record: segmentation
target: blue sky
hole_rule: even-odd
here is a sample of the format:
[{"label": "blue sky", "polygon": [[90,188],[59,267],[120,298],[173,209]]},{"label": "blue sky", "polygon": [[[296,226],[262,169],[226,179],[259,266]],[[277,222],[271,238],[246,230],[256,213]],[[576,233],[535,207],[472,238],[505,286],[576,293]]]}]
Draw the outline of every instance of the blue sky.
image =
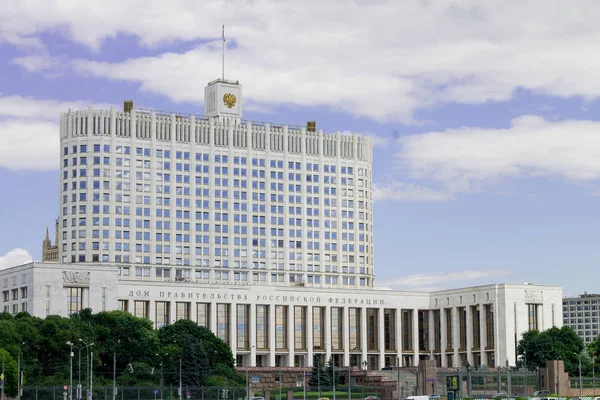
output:
[{"label": "blue sky", "polygon": [[226,78],[239,79],[244,87],[244,119],[303,125],[311,119],[327,132],[348,131],[374,137],[375,225],[376,276],[379,287],[422,290],[505,282],[528,282],[563,285],[565,295],[594,292],[599,269],[600,113],[599,5],[594,2],[531,1],[509,5],[502,1],[350,1],[182,1],[159,2],[108,0],[99,3],[25,0],[0,2],[0,189],[0,268],[40,257],[45,226],[52,226],[58,210],[58,117],[67,108],[107,107],[131,98],[137,106],[201,114],[204,85],[221,74],[220,36],[222,23],[227,27]]}]

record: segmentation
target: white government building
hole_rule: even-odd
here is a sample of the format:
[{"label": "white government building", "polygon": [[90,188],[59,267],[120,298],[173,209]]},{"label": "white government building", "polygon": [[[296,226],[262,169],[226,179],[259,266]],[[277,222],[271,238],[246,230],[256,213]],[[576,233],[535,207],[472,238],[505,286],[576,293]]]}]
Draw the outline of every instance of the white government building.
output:
[{"label": "white government building", "polygon": [[239,83],[216,79],[205,88],[205,117],[134,108],[128,101],[123,109],[72,111],[61,114],[61,160],[60,205],[55,246],[45,236],[42,261],[0,271],[4,312],[27,311],[39,317],[55,314],[67,316],[89,306],[94,312],[119,309],[150,319],[157,328],[180,319],[190,319],[210,329],[231,346],[239,366],[310,366],[318,355],[324,363],[332,355],[337,365],[379,368],[386,366],[412,366],[424,359],[435,359],[438,366],[481,365],[494,366],[515,363],[516,343],[524,331],[562,325],[562,289],[558,286],[497,284],[433,292],[374,290],[372,179],[372,148],[369,138],[317,131],[314,122],[301,127],[242,121],[242,88]]}]

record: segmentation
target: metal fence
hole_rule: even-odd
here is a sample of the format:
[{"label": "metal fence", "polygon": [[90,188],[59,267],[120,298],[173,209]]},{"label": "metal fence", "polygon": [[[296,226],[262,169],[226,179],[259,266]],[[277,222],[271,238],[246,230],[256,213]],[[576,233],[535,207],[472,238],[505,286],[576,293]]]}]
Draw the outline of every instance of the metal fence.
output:
[{"label": "metal fence", "polygon": [[595,389],[600,387],[600,381],[599,379],[598,383],[596,377],[581,377],[583,378],[576,377],[570,377],[570,387],[574,389],[578,389],[578,388],[582,387],[585,389]]},{"label": "metal fence", "polygon": [[458,389],[461,393],[462,397],[470,397],[479,396],[488,397],[501,392],[509,394],[512,396],[525,396],[539,389],[539,373],[536,371],[499,369],[494,371],[446,371],[438,373],[438,379],[443,383],[444,393],[439,394],[447,394],[446,387],[446,377],[453,376],[458,378]]},{"label": "metal fence", "polygon": [[[153,399],[172,400],[179,399],[179,386],[166,386],[162,388],[150,386],[140,386],[138,387],[117,387],[116,400],[149,400]],[[231,400],[244,399],[246,396],[246,387],[231,386],[227,387],[182,387],[182,399],[214,399]],[[21,398],[23,400],[70,400],[68,391],[66,391],[61,387],[24,387]],[[92,399],[97,400],[113,400],[113,386],[93,387],[93,394]],[[77,400],[76,390],[74,388],[73,393],[73,400]],[[83,394],[83,399],[87,400],[86,394],[87,392],[84,387]]]},{"label": "metal fence", "polygon": [[[333,387],[323,386],[319,387],[306,387],[306,393],[303,387],[291,387],[252,389],[252,396],[259,396],[264,397],[268,390],[271,400],[281,400],[288,399],[288,393],[292,392],[293,399],[300,399],[315,400],[322,397],[345,399],[363,399],[369,396],[375,396],[382,400],[391,399],[390,390],[383,387],[336,386],[336,396],[333,395]],[[183,387],[181,400],[246,400],[246,387],[234,386],[226,387]],[[179,400],[179,388],[175,386],[163,387],[162,392],[160,387],[143,386],[145,387],[117,387],[116,400]],[[63,387],[23,387],[21,400],[70,400],[68,391],[64,391]],[[93,400],[113,400],[113,394],[112,386],[93,387]],[[72,399],[77,400],[76,393],[74,389]],[[84,400],[87,400],[84,387]]]}]

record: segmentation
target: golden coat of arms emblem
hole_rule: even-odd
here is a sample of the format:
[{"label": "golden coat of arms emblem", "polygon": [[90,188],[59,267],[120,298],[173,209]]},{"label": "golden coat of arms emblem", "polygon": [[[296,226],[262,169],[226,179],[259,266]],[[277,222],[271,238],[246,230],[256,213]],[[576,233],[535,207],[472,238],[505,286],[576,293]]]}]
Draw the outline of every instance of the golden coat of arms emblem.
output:
[{"label": "golden coat of arms emblem", "polygon": [[228,93],[223,96],[223,101],[225,105],[229,108],[232,108],[236,103],[236,97],[235,95],[231,93]]}]

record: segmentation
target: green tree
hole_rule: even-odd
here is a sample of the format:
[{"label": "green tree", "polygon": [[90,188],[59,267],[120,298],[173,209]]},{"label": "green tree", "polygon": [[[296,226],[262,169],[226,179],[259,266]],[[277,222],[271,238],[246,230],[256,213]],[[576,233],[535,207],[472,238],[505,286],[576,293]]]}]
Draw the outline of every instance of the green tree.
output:
[{"label": "green tree", "polygon": [[4,358],[4,374],[5,394],[9,397],[15,397],[17,394],[17,362],[6,349],[0,348],[0,367],[1,369],[2,358]]},{"label": "green tree", "polygon": [[[587,352],[591,360],[591,364],[593,367],[595,373],[597,376],[600,372],[600,369],[598,365],[600,361],[600,335],[597,338],[587,345]],[[592,370],[590,367],[590,374]]]},{"label": "green tree", "polygon": [[313,366],[311,372],[311,376],[309,382],[309,386],[316,388],[320,385],[322,387],[331,385],[331,375],[328,374],[325,368],[326,365],[321,362],[319,357],[315,356],[313,360]]},{"label": "green tree", "polygon": [[158,337],[161,347],[176,343],[181,343],[184,335],[190,335],[197,338],[201,342],[209,361],[210,368],[214,368],[218,364],[223,364],[230,368],[234,368],[234,360],[232,352],[228,345],[223,341],[215,336],[209,329],[199,326],[191,320],[180,320],[172,324],[161,327],[158,332]]},{"label": "green tree", "polygon": [[152,324],[149,320],[136,317],[126,311],[110,311],[92,315],[89,319],[91,325],[95,343],[95,348],[98,355],[96,372],[110,380],[113,375],[113,358],[116,353],[116,368],[118,372],[127,370],[128,364],[134,362],[153,364],[154,355],[158,350],[158,341],[157,332],[153,329]]},{"label": "green tree", "polygon": [[[335,381],[336,385],[342,384],[343,380],[339,371],[340,366],[339,365],[335,365],[334,360],[331,356],[328,362],[325,373],[329,378],[330,382],[329,385],[333,385],[333,379],[335,375],[335,377]],[[335,369],[335,374],[334,373],[334,367]]]},{"label": "green tree", "polygon": [[583,342],[572,328],[564,326],[561,328],[553,327],[543,332],[533,331],[524,332],[521,339],[518,344],[517,353],[528,369],[534,369],[537,367],[545,367],[548,360],[552,360],[563,359],[565,370],[572,376],[578,375],[579,356],[582,352],[584,348]]},{"label": "green tree", "polygon": [[[179,357],[182,361],[182,380],[186,382],[186,379],[203,383],[210,374],[220,376],[230,383],[244,383],[244,378],[235,371],[232,351],[224,342],[216,337],[211,331],[188,320],[179,320],[173,324],[161,327],[158,332],[158,336],[162,354],[168,353],[170,356],[167,361],[163,360],[166,369],[170,371],[179,371]],[[165,381],[172,383],[178,382],[178,374],[169,373]],[[184,362],[189,370],[183,368]],[[194,351],[198,355],[191,356]],[[191,376],[199,374],[198,378]]]},{"label": "green tree", "polygon": [[201,342],[196,338],[190,335],[189,335],[182,338],[182,348],[186,350],[182,354],[182,381],[185,386],[202,386],[210,374],[210,365],[203,346]]}]

